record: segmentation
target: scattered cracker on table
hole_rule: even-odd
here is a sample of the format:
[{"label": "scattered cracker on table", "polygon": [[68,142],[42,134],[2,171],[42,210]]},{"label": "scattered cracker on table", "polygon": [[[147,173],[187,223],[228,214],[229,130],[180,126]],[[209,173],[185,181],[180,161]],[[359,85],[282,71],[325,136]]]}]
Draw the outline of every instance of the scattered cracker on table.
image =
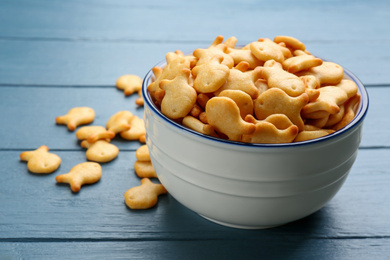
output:
[{"label": "scattered cracker on table", "polygon": [[127,96],[132,95],[132,94],[141,90],[142,86],[142,80],[139,76],[130,74],[128,75],[124,75],[118,78],[116,84],[117,88],[123,90],[125,95]]},{"label": "scattered cracker on table", "polygon": [[146,131],[145,127],[144,120],[135,115],[131,118],[130,122],[130,129],[125,131],[120,132],[120,136],[125,139],[130,141],[137,140],[141,142],[141,143],[145,143],[146,135]]},{"label": "scattered cracker on table", "polygon": [[116,146],[110,143],[111,139],[115,137],[115,133],[111,131],[107,131],[104,127],[100,126],[83,126],[76,132],[76,136],[79,140],[83,140],[80,144],[82,147],[87,149],[86,154],[87,159],[91,161],[103,163],[111,161],[117,157],[119,150]]},{"label": "scattered cracker on table", "polygon": [[105,140],[109,142],[115,137],[115,133],[108,131],[102,126],[85,126],[83,127],[82,127],[76,131],[76,137],[80,140],[86,140],[90,143],[94,143],[98,140]]},{"label": "scattered cracker on table", "polygon": [[143,178],[141,181],[141,185],[132,188],[126,191],[124,195],[126,205],[132,209],[147,209],[152,207],[156,205],[158,201],[158,196],[164,194],[169,193],[162,184],[156,184],[152,182],[147,178]]},{"label": "scattered cracker on table", "polygon": [[20,154],[20,160],[27,161],[27,166],[28,170],[34,173],[41,174],[48,174],[53,172],[57,170],[61,163],[61,159],[58,155],[48,152],[49,148],[44,145],[33,151],[25,151]]},{"label": "scattered cracker on table", "polygon": [[125,111],[120,111],[111,116],[107,122],[106,125],[107,130],[117,134],[121,132],[129,130],[131,127],[130,121],[134,116],[130,111],[124,110]]},{"label": "scattered cracker on table", "polygon": [[138,177],[143,178],[157,178],[157,175],[153,166],[151,160],[149,152],[147,145],[141,145],[136,151],[136,157],[137,161],[134,164],[134,169]]},{"label": "scattered cracker on table", "polygon": [[102,170],[101,166],[97,163],[93,162],[85,162],[77,165],[72,168],[69,173],[59,175],[55,178],[58,183],[66,183],[70,184],[70,187],[73,192],[78,192],[81,188],[82,185],[87,184],[91,184],[95,183],[100,180],[102,174]]},{"label": "scattered cracker on table", "polygon": [[70,131],[74,131],[79,125],[83,125],[92,123],[93,122],[95,117],[95,113],[93,109],[88,107],[76,107],[71,109],[70,109],[67,114],[62,116],[58,116],[56,119],[56,123],[59,124],[63,124],[67,125],[67,126]]},{"label": "scattered cracker on table", "polygon": [[97,140],[97,141],[93,143],[89,143],[88,141],[85,141],[81,144],[83,148],[87,148],[86,155],[87,159],[91,161],[102,163],[110,162],[111,161],[117,157],[119,153],[119,149],[114,145],[104,140]]},{"label": "scattered cracker on table", "polygon": [[157,178],[157,175],[155,170],[153,166],[151,161],[136,161],[134,164],[134,169],[136,173],[137,176],[141,178]]}]

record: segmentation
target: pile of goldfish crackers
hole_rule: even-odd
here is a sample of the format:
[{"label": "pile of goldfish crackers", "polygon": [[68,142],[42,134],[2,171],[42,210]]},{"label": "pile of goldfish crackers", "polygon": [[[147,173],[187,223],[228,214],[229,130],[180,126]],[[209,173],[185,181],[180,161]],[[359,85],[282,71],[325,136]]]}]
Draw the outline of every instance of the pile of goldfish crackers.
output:
[{"label": "pile of goldfish crackers", "polygon": [[315,139],[332,133],[344,127],[355,117],[360,101],[357,85],[345,75],[342,67],[335,63],[323,60],[310,54],[303,43],[294,37],[278,36],[273,39],[262,38],[243,47],[236,47],[237,39],[232,37],[225,40],[219,35],[207,49],[198,48],[190,55],[185,55],[180,51],[166,53],[166,66],[153,68],[154,80],[148,87],[148,91],[153,101],[165,116],[195,131],[211,136],[234,141],[250,143],[289,143]]}]

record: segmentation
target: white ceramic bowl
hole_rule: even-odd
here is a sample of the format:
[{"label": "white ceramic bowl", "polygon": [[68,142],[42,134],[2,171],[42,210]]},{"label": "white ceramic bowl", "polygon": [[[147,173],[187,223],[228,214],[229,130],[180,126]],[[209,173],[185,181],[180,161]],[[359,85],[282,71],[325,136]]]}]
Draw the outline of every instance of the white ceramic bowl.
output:
[{"label": "white ceramic bowl", "polygon": [[[362,83],[350,72],[345,69],[345,74],[357,84],[362,98],[356,117],[344,128],[324,137],[304,142],[284,144],[249,144],[222,140],[193,131],[167,118],[154,106],[146,87],[151,83],[153,72],[149,71],[144,79],[142,92],[145,102],[145,123],[147,134],[147,142],[152,162],[159,179],[173,197],[189,209],[210,220],[223,225],[239,228],[265,228],[285,224],[307,216],[322,208],[338,191],[344,182],[356,158],[362,135],[363,120],[368,108],[368,95]],[[164,61],[155,66],[164,67]]]}]

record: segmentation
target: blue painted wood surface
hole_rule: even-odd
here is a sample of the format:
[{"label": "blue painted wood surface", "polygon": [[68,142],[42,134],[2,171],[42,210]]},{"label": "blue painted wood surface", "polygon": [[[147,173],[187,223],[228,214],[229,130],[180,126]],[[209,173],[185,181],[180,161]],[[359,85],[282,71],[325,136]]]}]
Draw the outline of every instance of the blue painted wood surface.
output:
[{"label": "blue painted wood surface", "polygon": [[[2,0],[0,4],[0,196],[0,259],[207,259],[388,259],[390,252],[390,117],[390,65],[388,51],[390,44],[390,2],[386,1],[203,1],[188,3],[181,1],[136,1],[114,0],[52,1]],[[220,34],[226,37],[236,36],[242,44],[264,37],[272,38],[277,35],[291,35],[301,39],[313,53],[341,64],[356,74],[366,86],[370,97],[370,109],[365,121],[363,137],[357,160],[345,184],[337,195],[321,210],[306,218],[280,227],[263,230],[241,230],[224,227],[211,223],[185,208],[169,195],[161,196],[157,207],[143,211],[129,210],[124,203],[123,193],[140,182],[134,171],[135,151],[140,145],[139,141],[129,142],[116,137],[112,142],[120,148],[119,156],[114,161],[102,165],[103,178],[96,184],[83,187],[79,193],[73,194],[67,185],[56,184],[55,176],[69,171],[72,166],[85,161],[85,150],[81,148],[73,132],[55,124],[55,117],[62,115],[74,106],[91,106],[97,114],[93,125],[104,125],[112,114],[120,110],[129,110],[141,117],[144,111],[134,104],[136,96],[126,97],[114,87],[116,79],[123,74],[131,73],[143,77],[151,67],[163,58],[166,52],[178,49],[188,51],[209,45],[215,37]],[[63,159],[60,167],[54,174],[39,176],[28,172],[25,163],[18,160],[22,151],[35,149],[44,144]]]}]

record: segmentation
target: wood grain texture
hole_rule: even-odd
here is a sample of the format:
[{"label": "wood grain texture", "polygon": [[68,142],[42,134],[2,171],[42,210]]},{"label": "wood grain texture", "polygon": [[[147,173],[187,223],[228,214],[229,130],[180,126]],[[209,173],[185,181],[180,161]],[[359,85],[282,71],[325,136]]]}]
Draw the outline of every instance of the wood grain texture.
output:
[{"label": "wood grain texture", "polygon": [[[382,33],[390,30],[390,16],[388,12],[389,3],[385,0],[379,0],[367,2],[363,0],[331,1],[308,1],[268,0],[259,2],[255,1],[226,1],[220,0],[214,1],[200,0],[196,2],[185,2],[173,0],[163,1],[150,0],[139,2],[120,0],[109,1],[104,0],[62,1],[58,0],[48,1],[9,0],[2,2],[2,8],[0,14],[3,23],[9,25],[0,32],[2,37],[57,39],[62,40],[86,40],[97,41],[101,40],[158,41],[171,41],[208,42],[216,33],[228,36],[234,35],[244,41],[251,41],[255,35],[261,35],[265,37],[273,37],[276,32],[283,34],[293,34],[305,41],[317,42],[321,41],[330,42],[350,42],[389,39],[388,34]],[[361,17],[370,17],[370,21]]]},{"label": "wood grain texture", "polygon": [[187,259],[254,259],[300,259],[304,260],[321,259],[342,259],[349,260],[372,259],[385,260],[387,254],[390,249],[383,239],[378,238],[358,239],[313,239],[302,237],[291,239],[281,239],[277,237],[244,238],[239,240],[187,240],[143,241],[92,241],[88,242],[80,241],[54,241],[27,243],[0,243],[0,255],[5,259],[17,259],[21,256],[28,256],[28,259],[37,260],[53,259],[61,255],[61,259],[113,259],[113,254],[115,259],[149,259],[153,260],[168,259],[176,260]]},{"label": "wood grain texture", "polygon": [[[385,0],[365,1],[276,0],[254,1],[182,1],[72,0],[68,1],[54,0],[2,0],[0,6],[0,170],[0,259],[263,259],[387,259],[390,254],[390,190],[390,140],[389,127],[390,65],[387,53],[390,41],[390,2]],[[139,141],[128,142],[118,137],[111,142],[120,148],[119,156],[111,162],[102,164],[102,178],[97,184],[82,186],[80,193],[72,193],[68,184],[56,184],[55,176],[68,172],[74,165],[86,161],[85,149],[81,148],[73,132],[68,131],[64,125],[55,125],[55,117],[62,115],[74,106],[91,106],[97,114],[93,125],[105,125],[109,117],[120,110],[129,110],[141,118],[144,110],[135,105],[136,96],[126,97],[114,87],[117,77],[128,73],[143,76],[170,51],[179,50],[190,52],[199,47],[207,47],[217,35],[236,36],[242,45],[262,37],[272,38],[277,35],[292,35],[303,41],[312,53],[338,63],[356,74],[367,87],[370,99],[370,107],[365,121],[359,154],[347,180],[337,195],[321,210],[305,218],[283,226],[262,230],[240,230],[216,225],[184,207],[169,194],[161,196],[157,206],[148,210],[136,211],[125,207],[123,193],[141,181],[134,173],[135,151],[140,145]],[[18,160],[22,151],[35,149],[44,144],[63,159],[57,172],[47,175],[38,175],[28,172],[25,162]]]},{"label": "wood grain texture", "polygon": [[[20,0],[16,1],[3,1],[0,11],[1,23],[8,25],[2,27],[0,33],[0,58],[9,61],[0,70],[0,83],[15,84],[30,84],[111,85],[121,74],[132,73],[142,76],[155,64],[164,58],[165,53],[179,49],[190,52],[199,47],[206,47],[220,34],[226,37],[236,36],[242,45],[256,40],[261,37],[273,38],[278,35],[292,35],[303,41],[314,54],[341,64],[355,73],[366,84],[384,84],[390,81],[389,71],[390,67],[385,54],[389,45],[389,36],[385,32],[390,31],[390,14],[386,11],[389,7],[388,1],[370,1],[370,5],[363,1],[332,1],[320,2],[300,1],[294,4],[289,1],[246,1],[242,2],[206,1],[184,3],[175,1],[147,1],[140,3],[118,0],[110,2],[104,1],[34,1]],[[371,17],[369,22],[361,17]]]},{"label": "wood grain texture", "polygon": [[[206,43],[193,43],[173,42],[165,43],[147,42],[143,43],[137,42],[63,41],[46,41],[40,39],[36,41],[0,39],[0,59],[8,61],[0,66],[0,85],[48,85],[59,86],[66,85],[109,86],[114,85],[117,78],[125,74],[135,74],[143,78],[152,67],[165,58],[167,52],[178,50],[191,54],[196,48],[207,48],[218,34],[216,33],[208,38]],[[390,82],[390,65],[383,55],[389,45],[389,41],[363,42],[350,43],[346,42],[330,42],[322,41],[306,44],[307,49],[314,54],[331,61],[338,63],[351,71],[365,84],[373,85],[378,84],[384,84]],[[254,34],[253,38],[243,42],[245,44],[265,36],[261,34]]]},{"label": "wood grain texture", "polygon": [[[93,108],[95,112],[95,120],[91,125],[98,125],[105,126],[110,117],[119,111],[126,110],[143,119],[143,107],[139,107],[134,103],[139,94],[125,97],[122,90],[118,90],[114,85],[106,88],[72,87],[52,88],[54,87],[0,87],[0,110],[3,111],[0,115],[0,120],[8,125],[4,130],[0,132],[0,149],[35,149],[44,144],[51,149],[58,150],[84,150],[80,147],[80,143],[77,139],[74,132],[69,131],[65,125],[56,125],[55,118],[66,114],[71,108],[81,106],[87,106]],[[127,141],[118,136],[113,140],[113,144],[117,145],[120,149],[133,150],[139,147],[140,143],[137,141]]]},{"label": "wood grain texture", "polygon": [[133,167],[135,156],[134,152],[121,151],[117,159],[102,166],[102,178],[98,183],[83,187],[79,193],[75,194],[71,192],[68,184],[56,184],[54,176],[68,172],[76,164],[85,161],[83,152],[56,152],[63,160],[59,169],[53,174],[41,176],[29,173],[24,162],[19,161],[18,152],[0,152],[1,159],[9,162],[0,176],[2,187],[0,191],[0,241],[28,241],[32,239],[95,239],[99,240],[122,239],[151,240],[178,239],[190,240],[194,239],[233,240],[260,236],[273,237],[287,236],[298,237],[304,236],[319,239],[336,238],[343,239],[363,237],[368,238],[390,238],[390,227],[387,222],[390,216],[388,196],[390,181],[390,163],[387,159],[378,162],[377,157],[390,157],[390,149],[364,149],[359,151],[358,157],[345,184],[337,195],[320,211],[302,220],[283,226],[271,229],[250,231],[228,228],[213,224],[180,205],[176,200],[169,195],[161,196],[157,207],[143,211],[129,210],[124,203],[123,195],[126,190],[139,184],[139,178],[135,175]]},{"label": "wood grain texture", "polygon": [[[0,121],[7,123],[7,127],[0,134],[0,149],[35,149],[44,143],[51,149],[81,149],[74,133],[67,130],[66,126],[55,124],[55,117],[66,114],[69,109],[78,106],[89,106],[95,110],[96,117],[92,125],[100,125],[105,126],[110,116],[121,110],[128,110],[142,119],[144,108],[135,105],[136,94],[126,98],[122,92],[113,86],[105,87],[50,87],[28,86],[19,87],[1,86],[0,91],[0,110],[5,112],[0,113]],[[361,147],[389,147],[390,137],[388,130],[390,119],[387,114],[390,109],[390,104],[387,100],[390,87],[372,87],[368,88],[370,100],[370,108],[365,120]],[[121,149],[133,150],[139,147],[139,142],[129,142],[118,137],[112,142]]]}]

